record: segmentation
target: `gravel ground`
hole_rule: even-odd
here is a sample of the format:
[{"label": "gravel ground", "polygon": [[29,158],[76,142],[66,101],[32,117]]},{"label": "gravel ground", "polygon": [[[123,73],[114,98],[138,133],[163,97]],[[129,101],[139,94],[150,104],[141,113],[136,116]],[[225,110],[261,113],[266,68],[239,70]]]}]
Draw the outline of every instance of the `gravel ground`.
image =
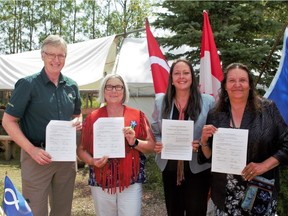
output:
[{"label": "gravel ground", "polygon": [[145,191],[144,189],[144,192],[142,200],[142,215],[140,216],[166,216],[166,210],[164,201],[160,194],[158,195],[150,191]]}]

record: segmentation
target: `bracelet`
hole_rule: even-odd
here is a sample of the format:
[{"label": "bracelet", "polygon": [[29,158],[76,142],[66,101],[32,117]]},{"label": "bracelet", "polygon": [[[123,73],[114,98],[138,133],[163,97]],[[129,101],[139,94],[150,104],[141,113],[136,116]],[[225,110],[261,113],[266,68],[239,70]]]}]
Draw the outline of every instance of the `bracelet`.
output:
[{"label": "bracelet", "polygon": [[130,148],[136,148],[134,147],[138,146],[139,142],[138,139],[135,139],[135,141],[133,145],[130,145],[129,143]]},{"label": "bracelet", "polygon": [[208,145],[209,144],[205,144],[205,145],[200,141],[199,140],[199,145],[202,147],[207,147]]}]

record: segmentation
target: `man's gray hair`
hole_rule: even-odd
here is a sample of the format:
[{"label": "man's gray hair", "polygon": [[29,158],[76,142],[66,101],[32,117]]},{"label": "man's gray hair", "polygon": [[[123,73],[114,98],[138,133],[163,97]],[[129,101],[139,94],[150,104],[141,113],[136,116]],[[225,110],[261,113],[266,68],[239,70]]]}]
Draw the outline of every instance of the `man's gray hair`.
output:
[{"label": "man's gray hair", "polygon": [[66,42],[61,36],[57,35],[49,35],[43,42],[41,48],[41,53],[45,52],[45,47],[48,45],[59,47],[60,47],[64,48],[65,52],[65,56],[67,56],[67,44]]}]

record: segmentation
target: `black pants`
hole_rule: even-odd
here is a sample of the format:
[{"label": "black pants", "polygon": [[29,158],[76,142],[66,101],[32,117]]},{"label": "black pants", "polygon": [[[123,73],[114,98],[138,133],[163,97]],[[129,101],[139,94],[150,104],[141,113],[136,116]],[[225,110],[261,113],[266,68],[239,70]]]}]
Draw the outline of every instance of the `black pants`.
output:
[{"label": "black pants", "polygon": [[168,216],[206,216],[207,206],[207,199],[210,186],[210,169],[204,171],[196,174],[193,174],[190,170],[186,169],[185,172],[185,179],[180,186],[177,186],[177,171],[169,171],[165,170],[162,172],[162,176],[164,188],[164,192],[167,212]]}]

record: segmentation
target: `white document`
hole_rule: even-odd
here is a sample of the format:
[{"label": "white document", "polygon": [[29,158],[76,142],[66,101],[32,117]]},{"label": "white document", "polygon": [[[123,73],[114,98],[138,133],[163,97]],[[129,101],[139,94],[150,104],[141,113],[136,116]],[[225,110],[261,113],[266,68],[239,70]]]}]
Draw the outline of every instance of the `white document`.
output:
[{"label": "white document", "polygon": [[218,131],[214,134],[213,138],[212,155],[212,166],[211,170],[214,172],[225,173],[232,174],[241,175],[241,171],[243,170],[246,165],[247,154],[248,134],[248,130],[244,129],[219,128],[218,128]]},{"label": "white document", "polygon": [[123,133],[124,123],[124,118],[122,117],[111,117],[107,118],[99,118],[93,125],[93,157],[96,158],[100,158],[104,156],[108,156],[110,158],[124,158],[125,156],[125,138]]},{"label": "white document", "polygon": [[163,148],[161,154],[161,158],[163,159],[178,160],[184,160],[188,161],[192,160],[192,146],[194,126],[194,121],[177,120],[173,120],[163,119],[162,122],[162,138]]},{"label": "white document", "polygon": [[47,126],[46,129],[46,146],[45,150],[52,156],[52,161],[76,161],[76,127],[72,127],[72,121],[51,120]]}]

